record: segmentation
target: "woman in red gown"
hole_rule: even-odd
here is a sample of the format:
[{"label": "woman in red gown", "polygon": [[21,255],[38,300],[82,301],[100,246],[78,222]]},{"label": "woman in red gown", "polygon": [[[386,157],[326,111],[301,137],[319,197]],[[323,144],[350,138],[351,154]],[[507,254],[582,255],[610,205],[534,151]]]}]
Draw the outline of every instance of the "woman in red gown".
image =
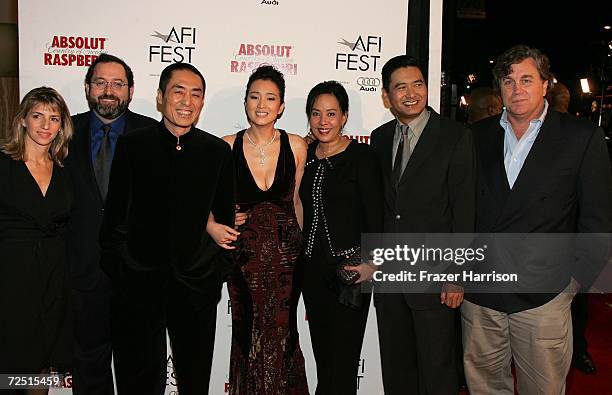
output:
[{"label": "woman in red gown", "polygon": [[236,179],[236,201],[240,212],[237,216],[237,230],[221,225],[209,223],[207,230],[219,244],[229,247],[229,243],[236,240],[234,254],[236,266],[227,281],[232,307],[232,343],[230,363],[230,394],[308,394],[304,362],[298,339],[296,311],[299,295],[296,278],[296,268],[302,245],[301,225],[302,217],[301,203],[297,194],[306,156],[306,145],[301,137],[275,128],[275,122],[283,113],[285,84],[282,74],[271,66],[260,66],[250,77],[246,88],[245,109],[251,127],[224,138],[233,148]]}]

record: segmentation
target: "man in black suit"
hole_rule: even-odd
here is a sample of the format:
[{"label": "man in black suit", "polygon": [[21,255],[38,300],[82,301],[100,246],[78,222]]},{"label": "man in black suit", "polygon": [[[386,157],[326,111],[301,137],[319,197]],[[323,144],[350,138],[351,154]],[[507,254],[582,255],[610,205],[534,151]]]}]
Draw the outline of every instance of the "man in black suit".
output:
[{"label": "man in black suit", "polygon": [[[588,300],[586,290],[583,289],[580,293],[576,294],[572,302],[571,311],[573,334],[573,365],[582,372],[589,374],[596,374],[596,369],[595,364],[591,356],[588,351],[588,345],[585,333],[588,317]],[[568,88],[562,83],[556,82],[552,88],[547,91],[546,99],[552,109],[562,113],[568,113],[571,96]]]},{"label": "man in black suit", "polygon": [[[572,352],[570,304],[579,282],[587,290],[595,272],[587,268],[602,264],[593,258],[599,247],[595,233],[609,233],[612,227],[612,180],[603,131],[587,121],[553,110],[544,99],[553,82],[548,58],[537,49],[518,44],[499,57],[493,71],[494,81],[500,90],[505,109],[501,115],[489,118],[473,125],[478,174],[476,217],[476,231],[484,233],[530,233],[509,252],[528,251],[519,257],[515,254],[507,254],[505,260],[483,261],[481,271],[489,271],[492,265],[500,271],[512,270],[526,276],[524,284],[536,284],[528,288],[520,284],[514,285],[504,293],[496,288],[497,293],[468,293],[462,311],[465,373],[471,394],[514,394],[514,386],[510,362],[514,360],[519,394],[564,394],[566,376],[570,367]],[[535,233],[556,235],[588,233],[585,237],[577,237],[576,251],[570,248],[574,243],[557,243],[552,235],[547,236],[555,246],[555,250],[543,250],[544,244],[525,250],[521,246],[539,236]],[[585,241],[597,248],[583,249]],[[603,251],[607,248],[607,240],[602,240]]]},{"label": "man in black suit", "polygon": [[206,232],[207,221],[211,212],[217,222],[230,226],[234,225],[234,175],[231,149],[224,141],[195,127],[204,104],[205,80],[196,67],[186,63],[172,63],[161,72],[156,102],[163,116],[162,122],[120,137],[112,166],[108,197],[100,235],[102,252],[101,265],[113,282],[112,331],[118,394],[164,394],[165,377],[160,377],[166,370],[166,329],[170,338],[178,390],[183,395],[208,393],[214,345],[217,305],[221,295],[221,284],[230,267],[220,254],[221,249]]},{"label": "man in black suit", "polygon": [[69,224],[68,253],[73,292],[74,348],[73,393],[86,395],[114,393],[111,366],[110,300],[111,296],[111,283],[100,267],[100,250],[98,242],[111,161],[118,136],[136,129],[156,124],[154,119],[131,112],[128,108],[134,89],[134,78],[130,67],[122,60],[110,54],[101,54],[88,69],[85,79],[85,94],[91,111],[72,116],[75,134],[70,146],[70,154],[66,162],[74,185],[75,201]]},{"label": "man in black suit", "polygon": [[[458,123],[441,116],[426,105],[428,93],[424,76],[417,61],[410,56],[400,55],[389,60],[382,69],[382,97],[386,106],[396,118],[372,131],[371,144],[380,159],[384,175],[385,208],[384,213],[384,233],[433,233],[472,232],[474,217],[474,163],[471,133]],[[458,394],[455,310],[463,300],[463,288],[447,284],[435,294],[415,293],[395,294],[374,293],[377,316],[385,394]]]}]

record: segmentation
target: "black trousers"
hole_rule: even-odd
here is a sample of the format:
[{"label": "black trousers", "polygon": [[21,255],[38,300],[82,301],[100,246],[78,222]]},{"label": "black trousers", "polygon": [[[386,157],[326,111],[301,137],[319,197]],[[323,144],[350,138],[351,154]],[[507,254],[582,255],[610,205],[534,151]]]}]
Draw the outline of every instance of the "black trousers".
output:
[{"label": "black trousers", "polygon": [[111,302],[112,288],[110,280],[103,274],[93,289],[86,291],[72,290],[72,302],[74,333],[74,348],[72,378],[72,391],[74,395],[114,395],[114,388],[111,364],[112,364],[111,319]]},{"label": "black trousers", "polygon": [[[198,307],[193,306],[194,295],[183,285],[172,279],[165,280],[154,274],[142,274],[114,287],[113,291],[112,334],[114,349],[117,390],[119,395],[152,395],[164,393],[167,381],[176,382],[181,395],[203,395],[208,393],[214,346],[216,317],[216,306],[220,296],[220,287],[214,292],[209,292],[210,303],[198,303]],[[166,329],[170,338],[175,376],[167,377],[167,358]]]},{"label": "black trousers", "polygon": [[[319,253],[316,257],[304,260],[304,272],[303,293],[314,357],[316,362],[317,376],[316,395],[353,395],[357,392],[359,362],[371,296],[370,294],[363,294],[363,304],[359,310],[352,309],[337,302],[337,296],[331,285],[335,275],[332,264],[328,262],[328,257]],[[326,251],[322,247],[315,251]]]},{"label": "black trousers", "polygon": [[374,294],[374,301],[376,308],[384,390],[386,395],[406,394],[425,395],[456,395],[458,391],[456,336],[456,312],[444,305],[420,309],[410,307],[403,294]]},{"label": "black trousers", "polygon": [[587,353],[587,341],[585,335],[585,331],[587,323],[588,313],[588,300],[587,298],[588,294],[584,293],[577,293],[572,301],[571,310],[573,333],[573,354],[576,355]]}]

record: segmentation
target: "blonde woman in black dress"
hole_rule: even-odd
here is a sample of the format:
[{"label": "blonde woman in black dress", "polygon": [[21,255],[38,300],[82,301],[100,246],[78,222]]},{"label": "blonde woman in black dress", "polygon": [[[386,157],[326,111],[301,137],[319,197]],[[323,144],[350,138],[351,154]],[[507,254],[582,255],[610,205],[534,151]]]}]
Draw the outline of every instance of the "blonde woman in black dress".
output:
[{"label": "blonde woman in black dress", "polygon": [[70,328],[67,315],[67,296],[64,234],[72,203],[72,190],[69,177],[62,165],[68,153],[68,144],[72,136],[72,124],[68,109],[62,97],[52,88],[42,87],[34,89],[24,96],[8,137],[0,142],[0,276],[0,310],[3,316],[0,326],[0,374],[38,374],[46,372],[53,368],[66,369],[70,363]]}]

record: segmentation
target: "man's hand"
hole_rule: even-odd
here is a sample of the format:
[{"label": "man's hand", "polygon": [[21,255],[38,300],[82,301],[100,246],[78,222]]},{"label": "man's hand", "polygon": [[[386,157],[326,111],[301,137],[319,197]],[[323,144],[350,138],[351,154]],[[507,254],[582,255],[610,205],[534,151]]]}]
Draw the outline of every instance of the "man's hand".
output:
[{"label": "man's hand", "polygon": [[461,286],[449,283],[445,283],[442,288],[442,292],[440,293],[441,304],[445,304],[451,308],[458,308],[463,301],[464,297],[464,290]]},{"label": "man's hand", "polygon": [[216,243],[221,247],[225,249],[231,250],[236,248],[230,244],[236,241],[240,233],[234,229],[226,225],[215,222],[214,217],[211,213],[207,222],[206,231]]}]

